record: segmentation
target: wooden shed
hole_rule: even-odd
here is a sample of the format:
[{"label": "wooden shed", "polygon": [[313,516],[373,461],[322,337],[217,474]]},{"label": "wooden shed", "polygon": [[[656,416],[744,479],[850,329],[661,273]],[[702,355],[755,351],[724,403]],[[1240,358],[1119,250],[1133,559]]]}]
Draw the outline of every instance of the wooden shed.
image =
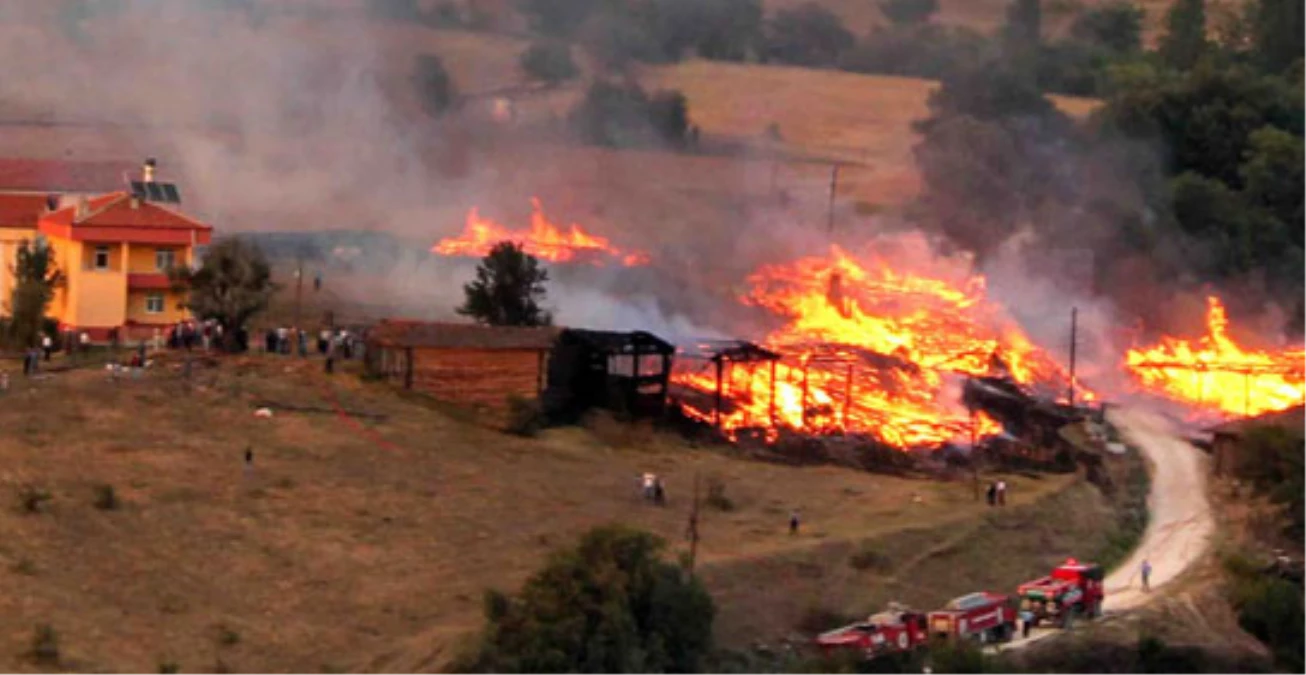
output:
[{"label": "wooden shed", "polygon": [[547,384],[543,399],[545,410],[551,419],[566,422],[574,421],[590,408],[603,408],[634,417],[652,417],[664,413],[675,346],[645,331],[619,332],[566,329],[561,332],[548,364]]},{"label": "wooden shed", "polygon": [[1212,471],[1215,475],[1231,475],[1238,469],[1241,455],[1240,451],[1242,437],[1250,429],[1263,426],[1278,427],[1296,433],[1302,433],[1306,420],[1306,406],[1300,405],[1285,410],[1268,413],[1255,417],[1235,420],[1207,429],[1212,435],[1211,450],[1213,458]]},{"label": "wooden shed", "polygon": [[366,336],[366,371],[406,389],[422,392],[436,398],[485,410],[496,416],[506,414],[508,397],[515,395],[535,399],[543,389],[547,361],[561,330],[549,327],[508,327],[467,324],[385,320],[371,327]]}]

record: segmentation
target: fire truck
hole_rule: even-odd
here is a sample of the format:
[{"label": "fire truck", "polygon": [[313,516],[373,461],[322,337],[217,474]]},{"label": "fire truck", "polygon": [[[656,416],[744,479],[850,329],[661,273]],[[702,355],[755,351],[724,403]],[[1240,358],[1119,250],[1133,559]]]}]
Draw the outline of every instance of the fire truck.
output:
[{"label": "fire truck", "polygon": [[838,650],[856,649],[869,659],[893,653],[907,652],[923,646],[928,638],[926,615],[892,604],[888,610],[871,615],[867,620],[819,634],[815,641],[816,645],[829,655]]},{"label": "fire truck", "polygon": [[1072,558],[1053,570],[1050,575],[1019,585],[1017,594],[1020,600],[1020,610],[1031,614],[1031,625],[1036,626],[1042,621],[1055,621],[1063,628],[1067,626],[1072,616],[1076,614],[1092,618],[1099,617],[1104,596],[1103,571],[1099,565],[1081,563]]},{"label": "fire truck", "polygon": [[1016,608],[1009,595],[990,592],[977,592],[955,598],[946,604],[943,609],[929,612],[928,617],[929,631],[932,637],[946,639],[968,639],[986,643],[1007,641],[1014,635],[1016,630]]}]

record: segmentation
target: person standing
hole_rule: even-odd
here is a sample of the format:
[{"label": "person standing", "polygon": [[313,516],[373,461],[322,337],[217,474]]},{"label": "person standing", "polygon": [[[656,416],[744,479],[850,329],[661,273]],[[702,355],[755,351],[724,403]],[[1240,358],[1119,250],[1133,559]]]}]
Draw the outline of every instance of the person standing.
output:
[{"label": "person standing", "polygon": [[789,534],[792,536],[798,534],[800,523],[799,511],[795,509],[791,511],[789,519]]},{"label": "person standing", "polygon": [[325,373],[329,375],[334,373],[334,362],[336,353],[336,349],[334,343],[327,341],[324,352],[325,356]]},{"label": "person standing", "polygon": [[41,343],[45,361],[50,361],[53,348],[53,339],[48,335],[43,335],[42,338]]},{"label": "person standing", "polygon": [[1005,506],[1005,498],[1007,489],[1007,485],[1005,481],[1000,479],[996,485],[996,494],[997,504],[1000,506]]},{"label": "person standing", "polygon": [[990,482],[987,489],[986,494],[987,504],[991,507],[996,504],[997,484],[994,482]]},{"label": "person standing", "polygon": [[1142,562],[1140,572],[1142,585],[1142,589],[1146,592],[1150,592],[1150,578],[1152,570],[1152,566],[1149,560],[1145,558]]}]

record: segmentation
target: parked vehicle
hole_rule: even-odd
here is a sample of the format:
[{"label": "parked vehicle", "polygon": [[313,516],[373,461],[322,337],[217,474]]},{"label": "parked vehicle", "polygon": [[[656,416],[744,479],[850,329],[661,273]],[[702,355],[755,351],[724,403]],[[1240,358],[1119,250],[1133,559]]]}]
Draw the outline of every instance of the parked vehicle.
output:
[{"label": "parked vehicle", "polygon": [[888,610],[871,615],[866,620],[823,633],[815,638],[816,645],[829,655],[839,650],[856,649],[867,659],[894,653],[908,652],[924,645],[928,637],[925,614],[901,607],[891,606]]},{"label": "parked vehicle", "polygon": [[947,639],[968,639],[986,643],[1007,641],[1016,633],[1016,608],[1012,598],[1007,595],[989,592],[977,592],[954,598],[942,609],[928,613],[928,624],[931,637]]},{"label": "parked vehicle", "polygon": [[1104,572],[1099,565],[1079,562],[1072,558],[1055,569],[1048,576],[1020,585],[1018,591],[1021,612],[1028,612],[1033,627],[1044,621],[1054,621],[1061,627],[1066,627],[1074,614],[1093,619],[1100,615],[1104,594]]}]

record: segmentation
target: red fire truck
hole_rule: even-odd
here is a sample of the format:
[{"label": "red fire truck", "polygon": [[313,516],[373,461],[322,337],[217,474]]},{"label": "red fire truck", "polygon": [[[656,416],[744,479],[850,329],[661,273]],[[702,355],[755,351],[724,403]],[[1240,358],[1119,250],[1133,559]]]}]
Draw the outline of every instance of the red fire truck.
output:
[{"label": "red fire truck", "polygon": [[871,615],[866,621],[859,622],[820,634],[814,642],[829,655],[837,650],[856,649],[869,659],[886,654],[910,651],[924,645],[928,637],[925,614],[892,605],[888,610]]},{"label": "red fire truck", "polygon": [[1006,641],[1016,633],[1016,609],[1010,596],[991,592],[977,592],[958,597],[952,600],[942,609],[928,613],[929,632],[933,637],[947,639],[970,639],[985,643]]},{"label": "red fire truck", "polygon": [[1062,628],[1068,624],[1072,615],[1077,614],[1091,618],[1099,617],[1104,596],[1103,571],[1099,565],[1081,563],[1072,558],[1057,568],[1048,576],[1020,585],[1018,591],[1021,612],[1028,612],[1031,624],[1036,627],[1041,620],[1056,621]]}]

